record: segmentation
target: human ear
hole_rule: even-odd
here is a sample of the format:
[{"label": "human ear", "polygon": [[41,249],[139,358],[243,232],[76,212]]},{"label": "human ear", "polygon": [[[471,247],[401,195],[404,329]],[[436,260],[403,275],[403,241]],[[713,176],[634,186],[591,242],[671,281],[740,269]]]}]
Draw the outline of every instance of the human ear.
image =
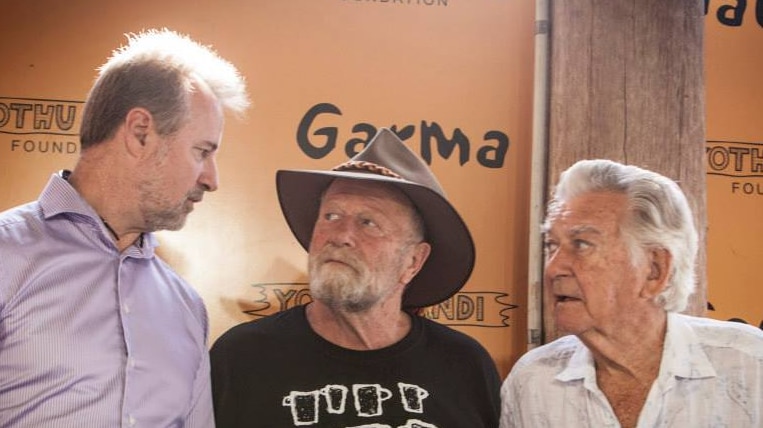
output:
[{"label": "human ear", "polygon": [[646,284],[642,290],[641,295],[644,297],[652,298],[660,294],[666,287],[672,265],[672,256],[668,250],[663,248],[648,250],[647,256],[648,266],[648,272],[646,280]]},{"label": "human ear", "polygon": [[149,111],[140,107],[136,107],[127,112],[125,119],[125,126],[126,130],[125,137],[125,145],[128,152],[135,157],[143,157],[146,151],[147,139],[152,126],[153,118]]},{"label": "human ear", "polygon": [[431,253],[431,245],[426,242],[418,242],[420,243],[414,244],[408,264],[402,274],[401,281],[404,284],[408,284],[416,275],[421,269]]}]

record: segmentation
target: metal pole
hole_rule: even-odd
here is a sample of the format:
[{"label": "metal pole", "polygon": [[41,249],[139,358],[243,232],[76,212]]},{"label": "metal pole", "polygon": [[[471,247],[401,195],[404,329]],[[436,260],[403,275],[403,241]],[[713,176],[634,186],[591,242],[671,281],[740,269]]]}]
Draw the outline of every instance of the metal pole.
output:
[{"label": "metal pole", "polygon": [[528,301],[527,305],[528,329],[528,350],[542,344],[543,336],[543,293],[542,286],[543,252],[542,238],[540,234],[540,225],[544,216],[546,176],[546,169],[548,117],[548,69],[550,25],[549,20],[549,0],[536,0],[535,23],[534,101],[533,110],[533,133],[531,163],[531,181],[528,262]]}]

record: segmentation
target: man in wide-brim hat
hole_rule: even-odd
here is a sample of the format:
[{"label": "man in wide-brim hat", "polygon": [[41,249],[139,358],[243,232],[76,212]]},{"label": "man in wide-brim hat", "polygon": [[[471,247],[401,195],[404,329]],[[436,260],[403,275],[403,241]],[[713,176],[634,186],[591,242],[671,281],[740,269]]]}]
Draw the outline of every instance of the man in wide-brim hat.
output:
[{"label": "man in wide-brim hat", "polygon": [[233,328],[218,339],[212,349],[213,385],[217,426],[231,427],[316,425],[323,426],[420,426],[497,427],[500,382],[494,363],[483,347],[471,337],[414,314],[416,309],[444,301],[457,292],[469,277],[474,265],[474,246],[467,227],[424,162],[404,145],[392,131],[382,128],[361,153],[330,171],[282,170],[277,172],[277,191],[284,216],[300,244],[307,249],[312,303]]},{"label": "man in wide-brim hat", "polygon": [[300,244],[309,251],[312,234],[318,213],[321,194],[338,178],[360,182],[366,187],[374,183],[385,183],[393,186],[408,198],[423,221],[425,232],[424,241],[429,243],[432,251],[418,274],[407,284],[402,303],[404,308],[426,307],[444,301],[460,290],[471,274],[475,259],[474,245],[468,229],[461,217],[447,199],[439,183],[426,164],[403,144],[391,130],[383,128],[361,153],[330,171],[298,170],[282,170],[277,172],[277,185],[279,200],[286,220]]}]

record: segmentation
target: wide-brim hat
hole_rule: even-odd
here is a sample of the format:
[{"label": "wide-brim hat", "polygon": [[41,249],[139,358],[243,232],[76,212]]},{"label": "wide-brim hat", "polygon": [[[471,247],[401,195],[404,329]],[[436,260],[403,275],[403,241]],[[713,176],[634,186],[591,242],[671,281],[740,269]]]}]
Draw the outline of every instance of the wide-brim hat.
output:
[{"label": "wide-brim hat", "polygon": [[291,230],[304,249],[308,250],[319,209],[320,196],[333,180],[337,178],[390,183],[405,193],[418,210],[425,226],[425,240],[431,244],[431,253],[421,270],[409,283],[404,294],[402,304],[404,308],[419,308],[433,305],[448,299],[461,289],[471,275],[475,260],[475,247],[470,233],[464,221],[447,199],[439,183],[427,165],[414,153],[390,129],[382,128],[367,144],[365,149],[349,160],[329,171],[313,170],[279,170],[276,174],[276,186],[281,209]]}]

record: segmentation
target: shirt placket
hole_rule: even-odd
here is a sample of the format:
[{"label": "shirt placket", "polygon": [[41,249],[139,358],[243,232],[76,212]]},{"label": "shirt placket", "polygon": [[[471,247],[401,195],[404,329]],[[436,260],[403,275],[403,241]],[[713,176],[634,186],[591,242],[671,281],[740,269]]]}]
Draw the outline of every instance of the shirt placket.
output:
[{"label": "shirt placket", "polygon": [[125,346],[126,353],[125,357],[124,376],[124,385],[122,415],[122,426],[129,428],[137,426],[138,422],[136,412],[136,403],[132,401],[133,375],[135,364],[135,357],[132,344],[132,336],[131,321],[135,315],[133,309],[133,303],[130,298],[130,293],[126,288],[132,285],[124,279],[131,277],[125,271],[130,267],[129,254],[125,253],[120,256],[120,261],[117,276],[117,286],[120,312],[120,318]]}]

